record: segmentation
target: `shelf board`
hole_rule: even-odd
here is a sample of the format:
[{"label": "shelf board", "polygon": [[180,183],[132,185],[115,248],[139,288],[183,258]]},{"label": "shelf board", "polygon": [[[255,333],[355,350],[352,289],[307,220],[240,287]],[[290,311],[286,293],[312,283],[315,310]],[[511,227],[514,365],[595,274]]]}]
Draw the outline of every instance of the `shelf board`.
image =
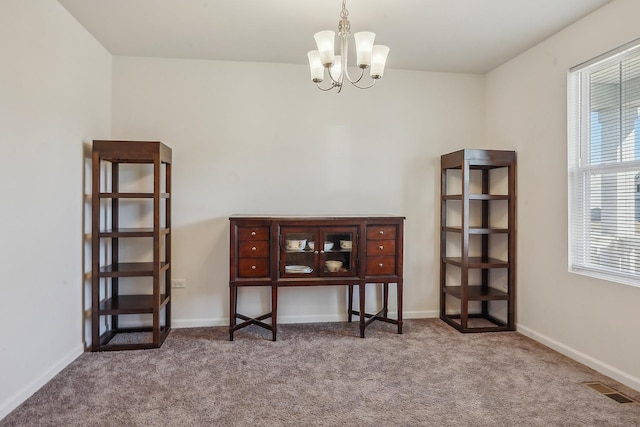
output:
[{"label": "shelf board", "polygon": [[[105,300],[100,303],[100,315],[136,314],[153,313],[153,295],[120,295]],[[164,294],[160,295],[160,308],[164,307],[169,301],[170,297]]]},{"label": "shelf board", "polygon": [[161,163],[171,163],[172,157],[172,152],[171,148],[159,141],[134,141],[112,140],[93,140],[93,153],[98,155],[100,160],[116,163],[153,163],[155,159],[159,159]]},{"label": "shelf board", "polygon": [[[100,193],[99,197],[103,199],[119,199],[123,198],[140,199],[154,199],[154,193],[147,193],[143,192],[137,193],[120,193],[106,192],[104,193]],[[159,197],[165,199],[170,198],[170,193],[161,193]]]},{"label": "shelf board", "polygon": [[[120,237],[154,237],[154,229],[149,227],[147,228],[121,228],[104,230],[99,232],[99,237],[109,238]],[[160,228],[160,235],[166,235],[170,233],[170,228]]]},{"label": "shelf board", "polygon": [[[170,332],[170,328],[166,326],[160,326],[159,341],[158,345],[153,343],[153,327],[149,326],[150,327],[121,328],[109,330],[100,336],[99,343],[93,347],[93,351],[104,351],[125,350],[148,349],[156,348],[160,347]],[[137,342],[113,343],[112,340],[118,336],[133,333],[139,333],[142,332],[151,335],[148,340]]]},{"label": "shelf board", "polygon": [[[506,261],[492,258],[474,257],[469,257],[467,268],[508,268],[510,264]],[[460,267],[464,266],[463,265],[463,261],[461,257],[446,257],[442,259],[446,263]]]},{"label": "shelf board", "polygon": [[461,324],[461,314],[441,314],[440,318],[447,323],[459,331],[465,333],[497,332],[506,331],[514,331],[516,327],[511,327],[504,322],[492,316],[478,313],[476,314],[468,314],[467,328],[463,328]]},{"label": "shelf board", "polygon": [[[489,287],[484,287],[477,285],[467,286],[467,299],[471,301],[505,300],[509,300],[509,294],[501,290]],[[448,294],[460,299],[462,299],[462,286],[448,286],[443,289]]]},{"label": "shelf board", "polygon": [[[113,264],[101,267],[99,273],[99,277],[128,277],[151,276],[154,274],[153,270],[154,264],[151,262],[136,262],[132,263],[123,263]],[[169,263],[163,262],[160,265],[160,271],[164,271],[169,267]]]},{"label": "shelf board", "polygon": [[[475,227],[469,227],[469,234],[502,234],[509,233],[509,228],[495,228],[489,227],[491,228]],[[458,226],[446,226],[442,228],[444,231],[462,233],[462,227]]]},{"label": "shelf board", "polygon": [[[503,195],[481,194],[472,194],[467,197],[471,200],[509,200],[511,196],[507,195]],[[443,195],[442,198],[444,200],[462,200],[462,195],[458,194],[454,194],[452,195]]]},{"label": "shelf board", "polygon": [[461,169],[465,163],[468,164],[469,169],[490,169],[506,167],[515,164],[516,159],[516,155],[515,151],[501,150],[467,149],[464,149],[449,153],[441,156],[441,169]]}]

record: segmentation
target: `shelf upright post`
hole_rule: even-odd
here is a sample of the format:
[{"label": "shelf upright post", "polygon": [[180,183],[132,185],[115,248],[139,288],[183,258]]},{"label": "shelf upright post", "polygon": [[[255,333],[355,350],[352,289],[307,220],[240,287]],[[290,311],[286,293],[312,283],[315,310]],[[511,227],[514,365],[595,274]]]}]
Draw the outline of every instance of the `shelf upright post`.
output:
[{"label": "shelf upright post", "polygon": [[516,294],[516,263],[517,246],[516,241],[517,229],[516,225],[517,221],[516,217],[517,189],[516,183],[517,177],[517,165],[514,152],[514,157],[509,167],[508,179],[509,197],[507,202],[508,208],[508,226],[510,231],[508,237],[508,282],[507,287],[510,297],[508,311],[508,326],[511,330],[515,330]]},{"label": "shelf upright post", "polygon": [[[465,159],[462,164],[461,170],[462,186],[462,200],[461,205],[462,207],[461,218],[461,295],[463,301],[467,301],[468,297],[469,265],[469,229],[470,207],[469,197],[470,185],[470,177],[469,160]],[[468,304],[461,304],[460,323],[462,328],[466,330],[468,323]]]},{"label": "shelf upright post", "polygon": [[98,231],[100,227],[100,181],[99,177],[100,173],[100,160],[99,155],[95,150],[92,154],[92,197],[91,201],[92,211],[92,231],[91,235],[92,245],[92,272],[91,276],[92,290],[91,318],[92,330],[92,338],[91,347],[92,351],[96,351],[99,347],[100,335],[100,316],[99,312],[100,296],[100,278],[98,273],[100,266],[100,239]]},{"label": "shelf upright post", "polygon": [[[481,227],[484,229],[489,229],[489,200],[483,198],[481,201]],[[481,246],[482,262],[488,262],[489,258],[489,233],[481,234]],[[488,169],[482,169],[482,196],[488,196],[490,191],[490,175]],[[482,291],[486,294],[489,290],[489,269],[483,268],[481,271],[481,283]],[[483,317],[489,317],[489,306],[488,301],[484,300],[481,303],[481,312]]]},{"label": "shelf upright post", "polygon": [[[119,213],[119,198],[111,198],[111,213],[110,218],[111,230],[115,231],[119,230]],[[120,173],[119,164],[115,162],[111,162],[111,184],[110,193],[119,193],[119,183]],[[111,252],[111,261],[112,265],[118,265],[119,261],[119,240],[117,237],[110,240]],[[110,277],[111,291],[111,299],[117,299],[119,294],[119,277]],[[110,316],[111,322],[111,329],[115,330],[119,330],[119,317],[116,313]]]}]

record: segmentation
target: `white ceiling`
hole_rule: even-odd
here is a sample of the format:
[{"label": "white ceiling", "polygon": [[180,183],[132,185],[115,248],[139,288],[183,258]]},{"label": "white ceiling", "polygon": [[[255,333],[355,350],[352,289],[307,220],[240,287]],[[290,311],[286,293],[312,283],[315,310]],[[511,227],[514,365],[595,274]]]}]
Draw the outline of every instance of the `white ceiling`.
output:
[{"label": "white ceiling", "polygon": [[[112,55],[128,56],[162,57],[307,64],[307,51],[314,49],[313,33],[326,29],[337,30],[341,0],[58,0]],[[388,45],[391,49],[387,66],[395,69],[472,73],[486,73],[612,0],[347,0],[352,32],[372,31],[377,34],[376,43]]]}]

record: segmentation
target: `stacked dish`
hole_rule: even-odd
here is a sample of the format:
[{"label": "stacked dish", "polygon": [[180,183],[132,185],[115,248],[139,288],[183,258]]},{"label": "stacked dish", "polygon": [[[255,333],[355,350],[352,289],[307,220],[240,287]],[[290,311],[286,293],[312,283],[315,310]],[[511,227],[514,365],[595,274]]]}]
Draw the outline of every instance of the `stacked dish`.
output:
[{"label": "stacked dish", "polygon": [[295,274],[307,274],[312,272],[313,270],[311,267],[302,265],[286,265],[285,267],[285,271],[286,273]]}]

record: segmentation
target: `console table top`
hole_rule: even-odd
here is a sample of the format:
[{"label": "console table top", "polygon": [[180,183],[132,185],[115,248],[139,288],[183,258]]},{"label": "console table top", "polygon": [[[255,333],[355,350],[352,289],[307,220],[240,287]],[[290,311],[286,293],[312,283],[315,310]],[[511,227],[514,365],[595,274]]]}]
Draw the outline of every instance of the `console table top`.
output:
[{"label": "console table top", "polygon": [[403,216],[381,214],[363,215],[356,214],[319,216],[317,215],[284,215],[279,214],[273,215],[243,214],[234,214],[229,217],[229,219],[240,219],[281,220],[333,220],[356,219],[383,219],[387,218],[400,219],[407,219]]}]

